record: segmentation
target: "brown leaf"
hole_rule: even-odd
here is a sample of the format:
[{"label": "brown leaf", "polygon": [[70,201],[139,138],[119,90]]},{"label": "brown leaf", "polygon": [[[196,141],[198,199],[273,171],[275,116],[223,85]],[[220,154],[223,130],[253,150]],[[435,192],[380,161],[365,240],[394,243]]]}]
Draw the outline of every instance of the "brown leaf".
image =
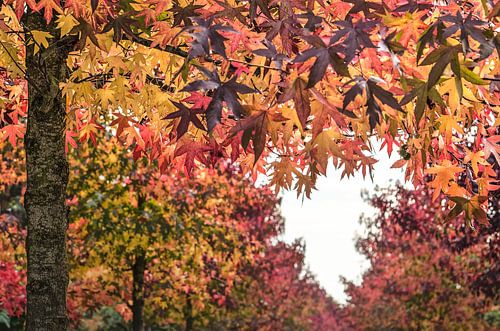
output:
[{"label": "brown leaf", "polygon": [[306,123],[309,116],[311,112],[310,97],[310,92],[306,89],[306,85],[305,81],[300,78],[297,78],[294,83],[294,89],[295,93],[293,97],[298,118],[301,123],[303,129],[305,129]]}]

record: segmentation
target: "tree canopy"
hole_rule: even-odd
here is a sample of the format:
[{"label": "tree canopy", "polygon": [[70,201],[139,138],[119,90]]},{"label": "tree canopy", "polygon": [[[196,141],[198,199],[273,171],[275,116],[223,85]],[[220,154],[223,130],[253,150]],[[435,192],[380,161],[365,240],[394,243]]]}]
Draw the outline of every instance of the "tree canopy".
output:
[{"label": "tree canopy", "polygon": [[27,186],[24,203],[28,228],[27,244],[28,320],[30,329],[65,329],[67,274],[65,239],[67,218],[66,189],[70,169],[66,157],[67,149],[88,142],[96,145],[101,131],[115,134],[117,143],[133,150],[134,159],[148,159],[163,172],[194,173],[199,167],[212,167],[225,158],[245,174],[267,174],[274,189],[292,189],[309,197],[319,176],[326,175],[328,166],[340,169],[345,176],[373,174],[376,141],[380,141],[389,155],[397,148],[401,158],[392,166],[405,169],[406,179],[416,186],[425,183],[434,190],[433,199],[446,194],[449,220],[463,214],[466,222],[487,224],[488,200],[498,188],[499,146],[499,5],[491,1],[375,0],[247,0],[7,0],[0,2],[0,140],[15,145],[19,139],[25,138]]},{"label": "tree canopy", "polygon": [[[498,49],[500,44],[497,29],[499,8],[486,1],[456,2],[441,5],[428,1],[275,1],[259,0],[242,2],[234,0],[169,1],[15,1],[3,1],[1,13],[3,20],[0,31],[3,100],[1,138],[13,142],[25,132],[22,119],[26,112],[26,86],[44,84],[26,77],[24,63],[25,45],[34,45],[34,53],[66,42],[73,46],[68,58],[68,79],[57,83],[67,99],[67,144],[76,146],[78,141],[94,140],[96,131],[111,125],[121,141],[134,148],[136,157],[144,155],[157,160],[161,169],[183,169],[190,173],[198,163],[208,165],[223,157],[238,163],[244,171],[267,172],[276,188],[294,188],[309,195],[318,175],[324,175],[330,161],[346,175],[371,172],[375,161],[373,139],[382,141],[389,154],[398,145],[401,157],[394,167],[406,167],[406,178],[417,184],[431,177],[430,184],[435,190],[456,198],[456,213],[465,211],[466,218],[486,222],[483,206],[489,193],[497,188],[494,168],[498,163]],[[38,30],[29,30],[23,20],[32,12],[44,13]]]}]

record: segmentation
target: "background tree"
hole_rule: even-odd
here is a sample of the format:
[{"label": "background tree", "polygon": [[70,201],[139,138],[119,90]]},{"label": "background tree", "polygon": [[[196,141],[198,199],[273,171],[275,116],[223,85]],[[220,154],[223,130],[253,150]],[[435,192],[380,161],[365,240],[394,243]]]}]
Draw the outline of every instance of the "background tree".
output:
[{"label": "background tree", "polygon": [[[486,223],[485,205],[488,195],[497,188],[493,165],[498,162],[498,33],[494,26],[498,23],[499,7],[487,1],[451,2],[440,6],[429,0],[418,3],[393,1],[277,1],[197,0],[192,3],[182,0],[127,1],[39,0],[7,0],[1,4],[0,61],[12,99],[2,107],[2,139],[14,140],[24,135],[23,123],[4,115],[19,113],[28,100],[26,140],[28,252],[28,322],[30,329],[65,329],[65,291],[67,279],[65,251],[67,162],[64,151],[64,137],[90,140],[98,129],[112,123],[118,136],[135,150],[135,155],[157,159],[161,170],[180,169],[190,171],[200,164],[213,164],[220,156],[239,163],[246,172],[267,170],[276,188],[294,188],[309,195],[318,176],[325,174],[330,160],[347,175],[370,172],[375,162],[371,137],[384,141],[389,154],[395,144],[401,146],[402,158],[395,166],[406,166],[408,179],[417,184],[428,174],[434,176],[430,184],[436,192],[459,198],[449,204],[470,219]],[[461,172],[467,175],[461,186],[456,179]],[[266,158],[271,152],[276,158]]]},{"label": "background tree", "polygon": [[[145,162],[134,162],[132,153],[120,147],[114,139],[101,138],[97,148],[82,148],[72,160],[72,171],[74,175],[70,181],[69,193],[74,195],[71,219],[82,224],[77,226],[84,235],[78,234],[85,242],[76,244],[75,277],[79,278],[82,271],[78,266],[85,268],[102,267],[101,286],[124,303],[131,302],[134,330],[143,330],[143,310],[146,306],[146,324],[150,324],[168,320],[184,323],[191,329],[196,321],[208,316],[198,316],[198,312],[204,305],[221,303],[230,291],[241,264],[251,261],[261,248],[263,240],[276,235],[283,222],[277,211],[279,203],[274,194],[264,187],[256,188],[249,180],[236,175],[233,169],[220,165],[219,170],[198,171],[195,179],[189,179],[184,176],[163,175]],[[186,306],[192,306],[188,312]]]},{"label": "background tree", "polygon": [[304,257],[304,245],[297,241],[292,244],[269,241],[266,248],[253,264],[248,265],[240,272],[241,282],[235,284],[235,288],[227,300],[226,308],[215,311],[216,316],[205,330],[339,330],[341,313],[340,307],[328,296],[305,266]]},{"label": "background tree", "polygon": [[500,241],[498,208],[491,209],[491,225],[472,228],[460,216],[446,221],[442,197],[433,201],[432,192],[421,187],[411,192],[399,186],[393,189],[380,190],[377,194],[369,198],[370,204],[377,209],[377,216],[363,218],[362,222],[366,227],[366,234],[358,240],[357,249],[371,261],[371,268],[364,274],[361,286],[347,282],[347,292],[350,297],[346,312],[355,330],[418,330],[423,329],[460,330],[489,330],[500,326],[487,324],[488,316],[498,315],[498,289]]},{"label": "background tree", "polygon": [[19,322],[22,326],[22,321],[15,320],[21,318],[24,312],[24,308],[26,301],[25,281],[26,273],[26,260],[24,255],[25,251],[23,246],[24,242],[25,234],[18,226],[20,223],[25,222],[25,216],[24,209],[22,205],[22,192],[25,186],[25,176],[23,170],[24,161],[22,152],[14,148],[9,144],[5,142],[0,142],[0,150],[2,157],[0,164],[0,245],[0,295],[0,331],[7,327],[16,326]]},{"label": "background tree", "polygon": [[[265,329],[317,330],[336,322],[336,306],[305,268],[303,248],[300,244],[288,245],[277,240],[283,229],[283,220],[279,213],[279,200],[267,187],[255,187],[251,180],[237,175],[232,167],[220,165],[219,170],[197,170],[195,179],[177,175],[168,176],[141,162],[135,162],[130,152],[110,137],[99,135],[97,147],[83,147],[70,154],[71,174],[68,199],[71,211],[68,235],[70,263],[69,310],[72,328],[80,330],[125,330],[130,325],[134,329],[152,328],[170,330],[244,330]],[[0,262],[9,276],[9,284],[0,295],[0,302],[9,302],[4,311],[16,329],[22,329],[26,298],[23,285],[26,280],[23,242],[26,234],[19,219],[10,214],[9,222],[2,223],[1,241],[3,250]],[[13,200],[19,199],[23,184],[18,191]],[[144,262],[139,270],[137,260]],[[22,157],[17,163],[22,166]]]}]

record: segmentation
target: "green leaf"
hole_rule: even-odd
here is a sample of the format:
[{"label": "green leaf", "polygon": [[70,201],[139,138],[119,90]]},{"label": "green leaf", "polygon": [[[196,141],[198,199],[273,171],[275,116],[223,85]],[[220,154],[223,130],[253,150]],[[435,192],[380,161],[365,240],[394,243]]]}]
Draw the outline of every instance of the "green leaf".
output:
[{"label": "green leaf", "polygon": [[445,109],[446,105],[443,100],[440,93],[438,92],[436,88],[431,88],[427,93],[429,98],[434,102]]},{"label": "green leaf", "polygon": [[460,64],[460,71],[463,78],[468,81],[474,84],[479,85],[488,85],[489,83],[485,80],[484,80],[475,73],[462,64]]},{"label": "green leaf", "polygon": [[450,200],[454,202],[459,205],[463,205],[469,202],[470,201],[466,198],[461,197],[457,196],[453,196],[449,198],[451,199]]},{"label": "green leaf", "polygon": [[6,325],[7,328],[10,328],[10,319],[9,315],[8,315],[6,310],[1,310],[0,313],[0,325],[2,324]]},{"label": "green leaf", "polygon": [[429,65],[435,63],[444,56],[449,53],[452,48],[453,47],[447,46],[439,46],[441,47],[437,48],[430,52],[420,65]]},{"label": "green leaf", "polygon": [[189,73],[189,59],[186,58],[183,65],[181,69],[181,77],[184,82],[187,82]]},{"label": "green leaf", "polygon": [[455,83],[457,90],[459,98],[459,100],[461,100],[463,96],[463,90],[462,85],[461,74],[460,63],[458,58],[458,54],[455,54],[452,60],[450,65],[452,70],[455,75]]},{"label": "green leaf", "polygon": [[339,55],[332,51],[330,53],[330,62],[334,69],[336,73],[342,76],[349,77],[351,77],[347,66],[343,60]]}]

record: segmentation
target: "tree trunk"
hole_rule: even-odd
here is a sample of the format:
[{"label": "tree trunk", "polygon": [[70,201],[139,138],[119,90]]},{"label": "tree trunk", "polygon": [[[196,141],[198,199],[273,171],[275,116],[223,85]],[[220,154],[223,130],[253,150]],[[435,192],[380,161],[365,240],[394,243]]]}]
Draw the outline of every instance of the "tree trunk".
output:
[{"label": "tree trunk", "polygon": [[133,331],[143,331],[144,329],[143,315],[144,301],[144,274],[146,265],[145,260],[145,254],[139,254],[136,258],[133,268],[133,294],[132,292],[133,302],[132,306],[133,320],[132,322],[133,326]]},{"label": "tree trunk", "polygon": [[58,331],[67,329],[66,295],[68,282],[66,251],[67,208],[65,202],[68,177],[68,165],[65,153],[65,122],[66,114],[65,103],[59,88],[59,83],[67,78],[68,71],[66,61],[73,44],[68,38],[60,39],[55,28],[54,20],[48,25],[39,13],[31,13],[25,16],[24,23],[28,31],[37,30],[50,32],[53,37],[47,49],[42,49],[34,55],[34,43],[26,48],[26,72],[29,96],[27,129],[25,139],[27,178],[27,188],[25,196],[25,207],[27,215],[27,235],[26,246],[28,262],[27,283],[27,331]]},{"label": "tree trunk", "polygon": [[184,309],[185,325],[185,331],[193,331],[194,321],[194,319],[192,313],[193,308],[192,306],[191,295],[188,293],[186,296],[186,305]]}]

